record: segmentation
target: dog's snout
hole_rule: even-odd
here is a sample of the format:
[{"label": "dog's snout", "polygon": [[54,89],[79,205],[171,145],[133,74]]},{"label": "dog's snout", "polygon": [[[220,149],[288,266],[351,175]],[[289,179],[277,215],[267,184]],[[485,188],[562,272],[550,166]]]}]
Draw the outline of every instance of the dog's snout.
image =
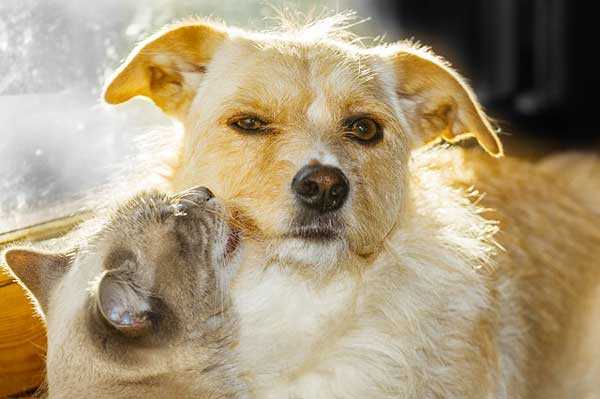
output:
[{"label": "dog's snout", "polygon": [[349,184],[348,180],[344,174],[339,168],[318,164],[304,166],[292,180],[292,189],[298,198],[305,206],[319,211],[323,213],[337,210],[343,205],[348,195],[349,189]]}]

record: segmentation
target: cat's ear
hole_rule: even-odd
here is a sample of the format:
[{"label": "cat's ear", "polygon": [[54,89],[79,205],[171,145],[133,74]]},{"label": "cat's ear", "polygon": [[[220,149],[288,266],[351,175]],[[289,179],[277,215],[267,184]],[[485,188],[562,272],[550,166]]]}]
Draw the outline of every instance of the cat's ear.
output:
[{"label": "cat's ear", "polygon": [[69,269],[73,258],[73,254],[55,253],[41,251],[28,248],[11,248],[4,252],[4,262],[16,280],[20,282],[32,295],[38,302],[45,313],[47,310],[48,302],[50,294],[57,283]]},{"label": "cat's ear", "polygon": [[150,332],[153,326],[154,314],[152,307],[151,295],[136,284],[133,273],[129,271],[119,270],[112,270],[104,272],[98,284],[96,294],[96,304],[101,315],[106,322],[113,328],[126,336],[135,337],[142,336]]}]

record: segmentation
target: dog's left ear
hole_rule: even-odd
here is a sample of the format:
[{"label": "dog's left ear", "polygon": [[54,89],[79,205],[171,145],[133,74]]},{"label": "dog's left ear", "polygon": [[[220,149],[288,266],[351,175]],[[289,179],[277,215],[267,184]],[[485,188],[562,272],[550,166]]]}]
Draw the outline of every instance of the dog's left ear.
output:
[{"label": "dog's left ear", "polygon": [[387,48],[396,75],[397,85],[396,90],[399,96],[410,100],[416,104],[416,124],[420,129],[421,138],[426,142],[442,137],[448,141],[454,142],[466,137],[475,137],[479,144],[492,156],[499,157],[503,156],[503,148],[495,130],[481,108],[473,92],[459,74],[452,69],[448,64],[428,51],[409,44],[401,44],[398,48]]},{"label": "dog's left ear", "polygon": [[199,82],[199,77],[203,74],[215,51],[224,41],[226,33],[215,26],[205,23],[191,23],[168,28],[151,37],[142,43],[134,50],[109,82],[104,91],[104,100],[110,104],[118,104],[126,101],[136,96],[144,96],[150,99],[167,114],[180,119],[187,111],[188,107],[195,95]]}]

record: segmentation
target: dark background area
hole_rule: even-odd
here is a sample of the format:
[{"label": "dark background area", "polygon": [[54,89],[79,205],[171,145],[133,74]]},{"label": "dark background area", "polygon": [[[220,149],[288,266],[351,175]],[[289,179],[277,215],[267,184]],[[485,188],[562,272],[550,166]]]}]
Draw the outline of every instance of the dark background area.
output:
[{"label": "dark background area", "polygon": [[596,27],[599,23],[595,2],[559,0],[474,0],[452,1],[420,0],[368,1],[374,21],[381,21],[384,25],[381,30],[392,32],[385,40],[395,40],[413,37],[430,46],[439,54],[450,60],[458,71],[469,79],[488,113],[498,121],[507,135],[502,139],[509,143],[518,142],[513,147],[520,149],[530,144],[543,147],[543,152],[555,150],[600,148],[600,130],[597,126],[598,102],[597,97],[600,90],[600,73],[595,60],[597,56]]}]

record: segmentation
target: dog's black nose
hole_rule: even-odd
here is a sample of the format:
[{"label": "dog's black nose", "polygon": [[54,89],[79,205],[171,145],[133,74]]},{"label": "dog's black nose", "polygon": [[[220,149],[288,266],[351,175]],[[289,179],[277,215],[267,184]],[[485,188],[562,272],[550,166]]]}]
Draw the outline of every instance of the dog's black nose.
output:
[{"label": "dog's black nose", "polygon": [[292,189],[295,193],[298,199],[306,206],[324,213],[337,210],[343,205],[348,195],[349,189],[349,184],[348,180],[344,174],[339,168],[317,164],[312,164],[302,167],[295,176],[292,181]]}]

